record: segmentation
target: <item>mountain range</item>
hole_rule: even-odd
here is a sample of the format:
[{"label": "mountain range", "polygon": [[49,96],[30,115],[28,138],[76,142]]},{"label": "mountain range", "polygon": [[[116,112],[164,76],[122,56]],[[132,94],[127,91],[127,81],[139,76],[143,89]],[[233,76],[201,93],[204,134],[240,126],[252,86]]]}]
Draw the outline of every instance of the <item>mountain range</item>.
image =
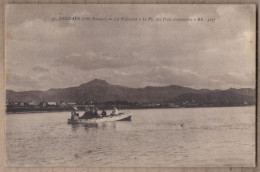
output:
[{"label": "mountain range", "polygon": [[7,97],[6,95],[7,102],[23,102],[32,101],[36,103],[39,103],[43,101],[68,102],[76,102],[91,101],[99,103],[104,102],[109,102],[122,101],[144,103],[169,103],[169,102],[177,104],[190,103],[194,103],[203,105],[207,104],[228,105],[232,105],[255,104],[256,100],[255,96],[256,94],[255,89],[249,88],[233,89],[221,90],[196,89],[174,85],[159,87],[148,86],[143,88],[131,88],[123,86],[116,85],[112,85],[103,80],[98,79],[94,79],[77,87],[61,88],[55,89],[51,89],[44,91],[24,91],[20,92],[9,90],[7,90]]}]

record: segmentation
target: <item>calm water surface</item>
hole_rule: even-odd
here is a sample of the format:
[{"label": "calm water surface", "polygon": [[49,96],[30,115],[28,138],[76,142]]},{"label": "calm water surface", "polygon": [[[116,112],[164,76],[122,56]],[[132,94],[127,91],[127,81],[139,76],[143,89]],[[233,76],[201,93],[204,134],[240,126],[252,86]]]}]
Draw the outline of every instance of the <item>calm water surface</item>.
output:
[{"label": "calm water surface", "polygon": [[254,165],[255,159],[255,107],[230,107],[228,108],[198,108],[176,109],[164,109],[132,110],[132,121],[108,122],[96,125],[67,125],[67,120],[70,116],[69,112],[40,113],[26,114],[7,114],[7,156],[6,160],[7,166],[67,166],[98,167],[102,166],[113,167],[129,167],[134,166],[147,167],[206,166],[247,166]]}]

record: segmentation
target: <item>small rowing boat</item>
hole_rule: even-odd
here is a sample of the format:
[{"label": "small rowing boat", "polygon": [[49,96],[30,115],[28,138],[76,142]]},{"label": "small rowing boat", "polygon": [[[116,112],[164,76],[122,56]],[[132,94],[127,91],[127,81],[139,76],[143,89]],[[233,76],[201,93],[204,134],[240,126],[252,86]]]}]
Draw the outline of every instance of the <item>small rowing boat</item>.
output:
[{"label": "small rowing boat", "polygon": [[130,112],[124,112],[117,115],[104,117],[99,118],[85,119],[68,119],[67,124],[81,124],[98,123],[106,122],[119,121],[131,121],[131,116]]}]

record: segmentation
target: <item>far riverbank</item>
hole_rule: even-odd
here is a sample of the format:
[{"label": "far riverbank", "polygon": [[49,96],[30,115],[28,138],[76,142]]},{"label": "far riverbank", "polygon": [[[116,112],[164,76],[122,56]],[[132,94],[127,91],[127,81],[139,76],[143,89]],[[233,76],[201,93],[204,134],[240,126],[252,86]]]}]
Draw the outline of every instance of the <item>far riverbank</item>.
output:
[{"label": "far riverbank", "polygon": [[[71,106],[69,109],[68,107],[64,108],[57,107],[41,108],[32,108],[34,107],[27,108],[29,107],[23,108],[19,107],[19,108],[8,109],[10,110],[6,111],[6,114],[18,114],[35,113],[43,113],[60,112],[70,112],[71,110]],[[134,109],[132,110],[145,109],[175,109],[192,108],[213,108],[220,107],[218,108],[231,107],[245,107],[256,106],[254,105],[246,105],[242,106],[197,106],[179,107],[118,107],[119,110],[129,110]],[[96,106],[99,110],[103,109],[108,110],[112,110],[112,108],[104,108],[100,107]],[[84,111],[85,108],[81,106],[78,107],[79,111]]]}]

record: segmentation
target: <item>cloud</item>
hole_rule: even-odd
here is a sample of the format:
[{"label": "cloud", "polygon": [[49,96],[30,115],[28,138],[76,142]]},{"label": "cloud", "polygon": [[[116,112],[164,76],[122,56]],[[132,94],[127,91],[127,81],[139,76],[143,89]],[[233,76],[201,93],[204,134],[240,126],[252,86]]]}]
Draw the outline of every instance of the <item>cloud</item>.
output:
[{"label": "cloud", "polygon": [[[104,79],[113,84],[135,87],[172,85],[172,84],[199,88],[203,88],[254,87],[255,63],[254,15],[251,7],[217,5],[204,7],[199,5],[188,6],[148,6],[144,8],[138,7],[134,8],[106,6],[94,6],[61,7],[51,8],[43,7],[38,9],[29,6],[23,7],[15,7],[12,12],[7,14],[7,28],[11,36],[6,42],[6,69],[20,75],[11,76],[7,84],[7,88],[18,89],[43,89],[76,86],[96,78]],[[96,16],[101,17],[105,16],[154,17],[174,17],[183,18],[212,17],[216,18],[215,23],[205,22],[201,23],[187,22],[120,22],[74,21],[51,22],[52,16]],[[28,8],[32,11],[28,14]],[[27,85],[22,83],[33,83]],[[21,14],[26,14],[24,18]]]},{"label": "cloud", "polygon": [[35,68],[34,66],[32,70],[36,72],[46,72],[50,71],[46,68],[40,66],[36,66]]},{"label": "cloud", "polygon": [[[33,79],[30,75],[23,75],[14,73],[10,73],[8,74],[7,83],[8,87],[6,88],[9,89],[18,91],[31,90],[39,90],[40,86],[40,82],[37,82],[39,81]],[[28,87],[31,89],[26,89],[24,88]]]},{"label": "cloud", "polygon": [[82,55],[78,53],[72,53],[71,56],[74,57],[81,57]]},{"label": "cloud", "polygon": [[51,22],[47,22],[40,19],[33,19],[35,20],[31,20],[25,21],[19,25],[10,29],[13,31],[14,37],[13,39],[19,40],[23,40],[28,41],[26,40],[35,41],[44,41],[48,40],[49,41],[53,40],[62,39],[72,33],[75,32],[75,28],[71,26],[62,27],[57,23]]},{"label": "cloud", "polygon": [[[77,54],[72,54],[56,59],[55,63],[53,63],[54,66],[58,66],[63,65],[70,66],[78,69],[85,70],[89,71],[90,70],[102,68],[109,68],[118,69],[131,66],[141,66],[139,67],[150,65],[155,65],[156,63],[157,62],[151,59],[143,58],[142,57],[139,53],[135,52],[133,52],[127,55],[127,57],[124,57],[124,55],[118,56],[120,55],[112,55],[104,53],[91,51],[86,51],[85,55]],[[130,59],[131,60],[126,60],[126,59]]]}]

